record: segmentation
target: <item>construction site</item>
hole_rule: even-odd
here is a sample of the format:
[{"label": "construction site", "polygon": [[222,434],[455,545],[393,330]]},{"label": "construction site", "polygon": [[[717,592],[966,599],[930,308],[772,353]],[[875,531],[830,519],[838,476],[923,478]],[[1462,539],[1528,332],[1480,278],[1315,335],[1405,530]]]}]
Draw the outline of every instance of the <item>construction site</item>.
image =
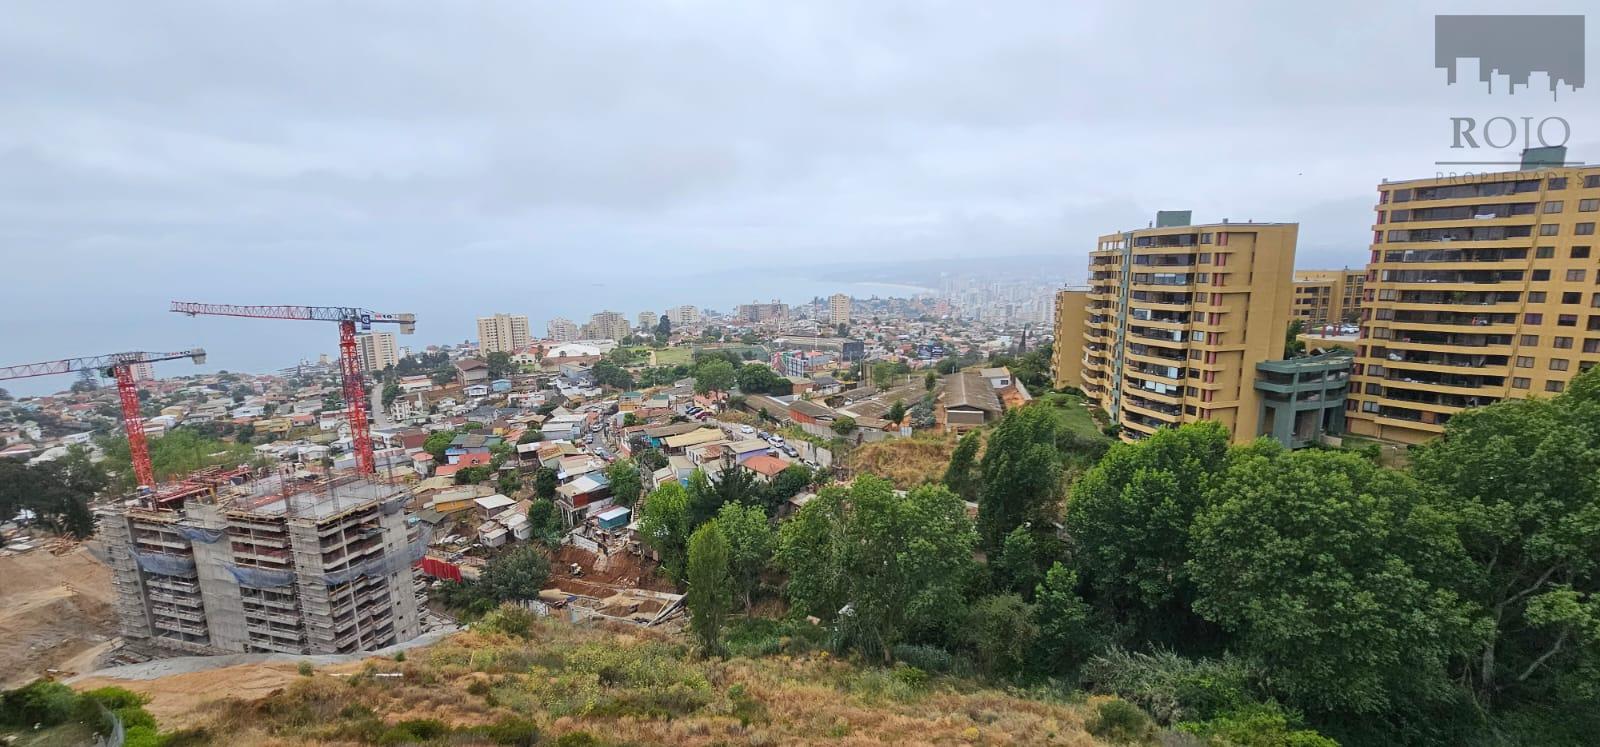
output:
[{"label": "construction site", "polygon": [[157,492],[147,492],[98,510],[102,538],[112,574],[115,607],[124,639],[131,645],[195,653],[343,653],[378,648],[414,638],[421,632],[419,586],[413,566],[422,556],[430,537],[424,528],[409,521],[403,509],[410,492],[370,476],[299,474],[258,476],[246,469],[211,469]]}]

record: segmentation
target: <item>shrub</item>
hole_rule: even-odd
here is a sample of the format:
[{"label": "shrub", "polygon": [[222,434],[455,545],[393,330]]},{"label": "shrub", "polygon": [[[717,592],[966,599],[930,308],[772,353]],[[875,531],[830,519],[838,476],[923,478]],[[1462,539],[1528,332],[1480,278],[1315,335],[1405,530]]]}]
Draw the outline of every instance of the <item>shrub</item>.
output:
[{"label": "shrub", "polygon": [[481,737],[502,745],[514,745],[518,747],[529,747],[539,743],[540,732],[536,723],[531,720],[517,717],[506,717],[492,724],[470,728],[466,731],[475,736]]},{"label": "shrub", "polygon": [[919,644],[901,644],[894,647],[893,655],[896,660],[926,672],[944,674],[967,675],[973,670],[971,664],[967,659],[954,655],[942,648],[936,646]]},{"label": "shrub", "polygon": [[314,668],[310,662],[301,661],[297,666],[297,671],[300,676],[311,677],[314,673]]},{"label": "shrub", "polygon": [[378,743],[384,745],[397,745],[418,742],[425,742],[443,738],[450,733],[450,727],[437,719],[413,719],[400,722],[390,727],[380,736]]},{"label": "shrub", "polygon": [[597,738],[587,732],[581,731],[574,731],[563,735],[556,740],[556,747],[598,747],[602,744]]},{"label": "shrub", "polygon": [[504,604],[485,615],[479,623],[482,628],[523,639],[528,638],[538,617],[531,611],[513,604]]},{"label": "shrub", "polygon": [[28,729],[37,724],[52,726],[62,723],[73,717],[78,702],[76,694],[67,686],[53,681],[38,680],[23,687],[0,695],[0,723]]},{"label": "shrub", "polygon": [[1093,716],[1086,721],[1086,729],[1095,736],[1116,743],[1136,744],[1146,742],[1152,737],[1154,730],[1150,718],[1136,706],[1119,699],[1113,699],[1100,703]]},{"label": "shrub", "polygon": [[394,657],[394,661],[398,663],[402,663],[406,661],[406,655],[404,651],[401,651],[396,653]]},{"label": "shrub", "polygon": [[1191,722],[1178,725],[1180,730],[1203,738],[1212,744],[1237,745],[1241,747],[1338,747],[1338,743],[1312,730],[1296,729],[1286,715],[1275,704],[1259,704],[1237,711],[1232,711],[1205,722]]},{"label": "shrub", "polygon": [[1092,659],[1085,665],[1084,680],[1094,691],[1116,695],[1141,707],[1164,726],[1186,721],[1204,721],[1224,712],[1240,710],[1253,704],[1252,684],[1257,678],[1253,665],[1230,655],[1215,659],[1189,659],[1170,651],[1139,653],[1113,649]]}]

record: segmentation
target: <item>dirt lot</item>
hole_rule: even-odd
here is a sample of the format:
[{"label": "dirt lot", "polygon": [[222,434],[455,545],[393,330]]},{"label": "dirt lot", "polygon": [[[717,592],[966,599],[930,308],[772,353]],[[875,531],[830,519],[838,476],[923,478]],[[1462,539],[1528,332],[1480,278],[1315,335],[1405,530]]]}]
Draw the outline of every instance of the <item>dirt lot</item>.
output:
[{"label": "dirt lot", "polygon": [[0,689],[19,686],[50,668],[66,669],[89,668],[96,653],[104,650],[116,633],[109,570],[81,547],[58,557],[42,549],[0,559]]},{"label": "dirt lot", "polygon": [[[604,597],[617,588],[636,588],[670,592],[675,591],[671,584],[656,573],[657,563],[626,552],[613,552],[603,557],[571,545],[562,545],[551,560],[551,584],[572,592]],[[574,577],[569,573],[572,563],[577,563],[583,570],[582,576]]]}]

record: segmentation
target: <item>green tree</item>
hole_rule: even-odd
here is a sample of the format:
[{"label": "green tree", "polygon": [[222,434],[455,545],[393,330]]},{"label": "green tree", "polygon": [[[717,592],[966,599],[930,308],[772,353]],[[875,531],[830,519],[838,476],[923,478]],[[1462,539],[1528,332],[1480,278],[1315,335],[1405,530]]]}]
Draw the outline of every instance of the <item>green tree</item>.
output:
[{"label": "green tree", "polygon": [[644,469],[652,473],[668,466],[669,462],[666,456],[659,449],[648,447],[638,451],[634,460]]},{"label": "green tree", "polygon": [[1428,502],[1424,489],[1408,475],[1378,467],[1354,453],[1312,450],[1292,453],[1265,439],[1250,447],[1237,450],[1210,501],[1195,517],[1192,532],[1193,557],[1186,565],[1198,592],[1193,609],[1241,638],[1247,651],[1265,662],[1273,672],[1273,688],[1295,705],[1320,713],[1384,713],[1408,704],[1443,704],[1453,696],[1447,665],[1475,634],[1471,608],[1445,586],[1471,572],[1451,519]]},{"label": "green tree", "polygon": [[517,371],[516,365],[511,360],[508,352],[498,351],[489,353],[485,359],[488,377],[492,380],[506,378]]},{"label": "green tree", "polygon": [[689,517],[688,492],[676,481],[661,486],[647,496],[640,512],[639,531],[641,538],[660,556],[662,569],[674,583],[682,583],[684,579],[687,545],[692,527]]},{"label": "green tree", "polygon": [[1443,496],[1459,521],[1460,536],[1477,572],[1463,577],[1459,588],[1485,611],[1487,632],[1462,669],[1480,707],[1508,710],[1521,707],[1554,708],[1531,719],[1591,725],[1589,734],[1600,728],[1594,707],[1577,704],[1600,690],[1600,627],[1593,626],[1600,590],[1600,397],[1600,371],[1592,370],[1572,380],[1566,393],[1552,399],[1509,400],[1456,414],[1447,424],[1443,436],[1412,452],[1417,475]]},{"label": "green tree", "polygon": [[624,414],[622,424],[624,428],[638,426],[641,422],[638,415],[634,412],[628,412]]},{"label": "green tree", "polygon": [[778,510],[790,499],[808,489],[815,477],[812,471],[803,464],[791,464],[775,476],[762,491],[764,498],[763,502],[769,516],[775,516]]},{"label": "green tree", "polygon": [[924,376],[924,384],[925,390],[930,392],[935,388],[938,381],[938,374],[932,370],[928,370]]},{"label": "green tree", "polygon": [[892,423],[900,423],[905,416],[907,408],[903,400],[897,399],[885,414],[884,419]]},{"label": "green tree", "polygon": [[972,557],[976,537],[961,500],[943,487],[926,485],[899,496],[887,480],[863,474],[847,488],[827,488],[780,528],[776,562],[790,574],[785,592],[793,607],[835,623],[843,642],[869,656],[889,661],[893,647],[915,630],[941,636],[960,621],[954,618],[962,605],[963,591],[975,568]]},{"label": "green tree", "polygon": [[704,395],[713,392],[723,392],[732,389],[736,381],[734,365],[725,359],[715,358],[702,361],[694,368],[693,373],[696,393]]},{"label": "green tree", "polygon": [[740,391],[746,394],[771,394],[784,395],[792,392],[792,382],[765,364],[759,363],[748,363],[739,368],[736,378]]},{"label": "green tree", "polygon": [[709,521],[695,531],[688,542],[687,557],[687,587],[684,602],[690,616],[690,628],[699,643],[703,655],[712,655],[721,652],[720,631],[731,604],[728,543],[715,521]]},{"label": "green tree", "polygon": [[559,541],[564,529],[559,510],[551,500],[544,498],[538,498],[531,502],[528,511],[528,519],[532,536],[551,545]]},{"label": "green tree", "polygon": [[480,580],[480,587],[486,595],[498,602],[538,599],[538,594],[549,578],[549,562],[535,546],[521,546],[496,556],[486,565]]},{"label": "green tree", "polygon": [[542,467],[534,473],[534,492],[537,497],[552,501],[556,496],[559,479],[555,470],[547,467]]},{"label": "green tree", "polygon": [[607,387],[620,390],[632,389],[635,385],[633,378],[628,372],[609,359],[605,359],[597,362],[591,369],[597,383]]},{"label": "green tree", "polygon": [[897,377],[908,372],[909,368],[903,362],[891,361],[885,361],[874,364],[871,369],[871,378],[874,385],[880,390],[890,388]]},{"label": "green tree", "polygon": [[703,471],[697,470],[691,474],[688,487],[690,520],[693,526],[698,526],[714,517],[724,505],[756,502],[759,497],[759,487],[753,474],[745,469],[728,469],[721,473],[718,480],[712,481]]},{"label": "green tree", "polygon": [[382,393],[382,400],[384,400],[384,409],[389,409],[400,396],[400,383],[391,381],[384,384],[384,393]]},{"label": "green tree", "polygon": [[1039,633],[1039,627],[1034,621],[1034,609],[1017,594],[1001,594],[981,598],[971,606],[962,633],[967,643],[974,651],[976,660],[983,671],[995,676],[1010,676],[1020,673],[1028,659],[1032,645]]},{"label": "green tree", "polygon": [[666,340],[670,337],[672,330],[672,325],[668,316],[663,314],[659,318],[658,322],[654,331],[654,335],[658,343],[664,344]]},{"label": "green tree", "polygon": [[1076,572],[1056,562],[1046,573],[1044,579],[1035,589],[1035,621],[1038,631],[1035,663],[1042,671],[1050,673],[1073,673],[1106,644],[1094,625],[1092,607],[1078,594],[1079,580]]},{"label": "green tree", "polygon": [[619,506],[632,507],[643,491],[643,483],[638,468],[629,460],[619,460],[607,466],[604,472],[614,500]]},{"label": "green tree", "polygon": [[424,442],[423,450],[433,456],[436,465],[446,463],[445,451],[458,434],[455,430],[443,430],[434,432],[428,435]]},{"label": "green tree", "polygon": [[1006,536],[1001,551],[991,562],[994,587],[998,590],[1016,592],[1026,600],[1031,600],[1036,586],[1042,581],[1046,572],[1063,554],[1059,541],[1054,535],[1053,526],[1039,527],[1019,526]]},{"label": "green tree", "polygon": [[982,481],[978,493],[978,530],[984,547],[991,551],[999,550],[1007,534],[1025,522],[1046,523],[1053,521],[1060,493],[1061,457],[1057,444],[1062,428],[1062,417],[1051,408],[1034,406],[1008,411],[988,438],[981,466]]},{"label": "green tree", "polygon": [[947,487],[965,500],[976,500],[978,493],[978,485],[973,472],[977,458],[977,452],[981,444],[981,437],[978,431],[970,431],[959,440],[944,474],[943,481]]},{"label": "green tree", "polygon": [[847,415],[837,417],[832,423],[831,428],[834,432],[842,436],[848,435],[854,432],[857,428],[857,422],[853,417]]},{"label": "green tree", "polygon": [[1210,489],[1229,459],[1229,433],[1214,421],[1161,430],[1136,444],[1117,444],[1074,485],[1063,521],[1075,549],[1074,563],[1095,593],[1095,600],[1120,621],[1130,624],[1134,638],[1174,646],[1205,636],[1209,628],[1191,612],[1194,590],[1188,571],[1190,528],[1196,515],[1206,506]]},{"label": "green tree", "polygon": [[1291,358],[1304,355],[1305,351],[1305,344],[1298,336],[1304,332],[1304,322],[1300,319],[1292,319],[1289,324],[1286,331],[1283,358]]},{"label": "green tree", "polygon": [[80,445],[73,445],[63,458],[31,465],[8,459],[0,459],[0,522],[11,519],[24,510],[32,512],[40,525],[54,532],[82,539],[94,532],[94,518],[89,508],[90,501],[110,484],[110,478],[101,466],[90,461],[88,450]]},{"label": "green tree", "polygon": [[747,617],[753,614],[753,597],[760,581],[760,575],[770,562],[775,549],[776,535],[765,513],[759,507],[736,504],[726,504],[719,511],[713,522],[723,534],[726,541],[731,588],[742,602]]}]

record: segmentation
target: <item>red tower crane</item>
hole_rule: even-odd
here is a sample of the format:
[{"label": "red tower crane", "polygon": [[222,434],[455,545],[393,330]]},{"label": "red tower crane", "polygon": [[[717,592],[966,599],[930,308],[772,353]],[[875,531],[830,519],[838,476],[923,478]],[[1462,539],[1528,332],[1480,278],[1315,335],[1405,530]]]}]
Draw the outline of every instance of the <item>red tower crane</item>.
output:
[{"label": "red tower crane", "polygon": [[206,353],[202,348],[169,353],[127,352],[0,368],[0,380],[60,374],[86,370],[96,371],[116,380],[122,411],[124,428],[129,445],[131,461],[140,487],[153,487],[155,482],[140,410],[137,387],[132,372],[135,365],[187,358],[191,358],[197,366],[205,361]]},{"label": "red tower crane", "polygon": [[324,307],[284,305],[252,306],[182,302],[174,301],[170,311],[191,316],[208,315],[335,322],[340,326],[340,357],[343,394],[359,473],[366,474],[374,472],[375,466],[367,415],[367,406],[355,336],[359,325],[360,331],[367,332],[375,322],[398,324],[401,334],[411,334],[415,328],[415,316],[411,314],[385,314],[354,307]]}]

